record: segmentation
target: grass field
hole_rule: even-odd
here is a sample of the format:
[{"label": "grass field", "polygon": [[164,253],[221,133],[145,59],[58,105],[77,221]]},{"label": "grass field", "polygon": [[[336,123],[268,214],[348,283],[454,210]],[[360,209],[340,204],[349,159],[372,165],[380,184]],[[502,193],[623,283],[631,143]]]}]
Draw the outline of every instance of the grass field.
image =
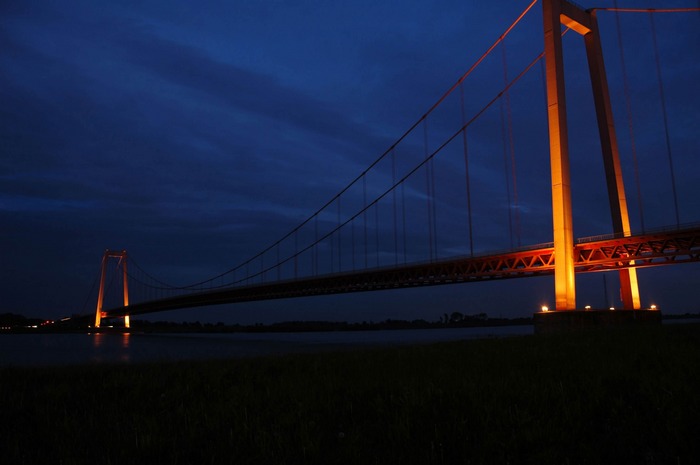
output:
[{"label": "grass field", "polygon": [[585,464],[700,464],[700,324],[564,335],[505,338],[408,347],[293,355],[275,358],[149,364],[0,369],[0,463],[17,464],[205,464],[209,463],[256,464],[476,464],[480,463]]}]

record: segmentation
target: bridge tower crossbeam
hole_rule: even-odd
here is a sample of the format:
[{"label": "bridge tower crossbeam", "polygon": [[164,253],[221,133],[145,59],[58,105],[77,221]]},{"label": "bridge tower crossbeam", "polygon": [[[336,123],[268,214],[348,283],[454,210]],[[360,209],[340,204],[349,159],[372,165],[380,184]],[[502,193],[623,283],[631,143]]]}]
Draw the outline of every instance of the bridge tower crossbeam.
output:
[{"label": "bridge tower crossbeam", "polygon": [[[554,254],[555,258],[555,292],[556,310],[576,310],[574,240],[569,157],[561,24],[583,36],[591,80],[601,145],[614,233],[619,233],[626,237],[631,235],[631,231],[614,124],[598,26],[595,11],[585,11],[565,0],[543,0],[543,15],[547,93],[552,193]],[[633,267],[619,270],[623,304],[626,309],[637,309],[641,308],[636,271]]]}]

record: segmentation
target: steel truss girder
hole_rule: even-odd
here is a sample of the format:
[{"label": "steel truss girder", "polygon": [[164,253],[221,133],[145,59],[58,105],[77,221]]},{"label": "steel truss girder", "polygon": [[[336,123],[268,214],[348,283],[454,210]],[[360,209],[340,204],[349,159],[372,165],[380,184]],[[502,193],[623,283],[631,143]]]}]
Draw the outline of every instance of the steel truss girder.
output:
[{"label": "steel truss girder", "polygon": [[673,235],[665,234],[628,237],[577,245],[576,250],[577,271],[598,271],[616,268],[635,267],[635,268],[696,261],[700,261],[700,233],[696,231],[682,231]]},{"label": "steel truss girder", "polygon": [[[553,247],[545,246],[531,249],[491,255],[408,265],[397,268],[383,268],[253,285],[187,294],[113,309],[107,312],[105,316],[112,317],[203,306],[251,301],[417,287],[422,286],[548,275],[553,274],[555,260]],[[578,243],[575,247],[575,272],[591,272],[617,269],[646,267],[700,261],[700,225],[689,229],[617,238],[608,238]]]}]

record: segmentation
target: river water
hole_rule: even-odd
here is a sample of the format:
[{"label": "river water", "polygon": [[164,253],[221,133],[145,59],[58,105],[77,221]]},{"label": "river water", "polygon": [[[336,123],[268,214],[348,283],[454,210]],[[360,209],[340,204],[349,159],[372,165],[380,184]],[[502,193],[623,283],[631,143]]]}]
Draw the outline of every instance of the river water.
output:
[{"label": "river water", "polygon": [[197,360],[250,357],[376,346],[392,346],[497,337],[507,337],[533,334],[533,326],[518,326],[408,330],[284,333],[135,333],[68,334],[0,334],[0,366],[28,366],[113,363],[135,363],[168,360]]}]

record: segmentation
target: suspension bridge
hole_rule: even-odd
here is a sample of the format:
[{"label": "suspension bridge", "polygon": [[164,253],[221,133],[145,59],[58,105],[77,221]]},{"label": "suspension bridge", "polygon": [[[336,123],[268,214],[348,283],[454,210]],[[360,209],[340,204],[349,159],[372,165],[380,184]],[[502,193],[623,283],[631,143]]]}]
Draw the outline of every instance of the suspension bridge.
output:
[{"label": "suspension bridge", "polygon": [[[654,19],[657,14],[680,14],[699,9],[652,10],[606,9],[605,15],[636,15],[649,23],[659,98],[658,124],[667,153],[655,155],[656,163],[667,165],[673,224],[649,227],[645,222],[629,89],[630,84],[618,25],[621,74],[629,132],[632,175],[624,176],[598,22],[599,9],[585,10],[565,0],[542,0],[540,9],[534,0],[474,63],[401,137],[329,201],[282,237],[238,265],[218,275],[187,285],[172,285],[145,271],[125,250],[106,250],[102,260],[94,326],[99,328],[104,318],[123,318],[129,327],[129,316],[161,311],[250,301],[417,287],[547,275],[554,275],[556,312],[577,310],[575,273],[617,271],[624,310],[642,310],[636,271],[640,268],[700,261],[700,223],[681,222],[674,163]],[[564,42],[567,36],[582,36],[597,128],[598,153],[586,163],[602,163],[608,200],[611,227],[595,236],[575,238],[568,117],[564,72]],[[508,39],[533,15],[540,23],[543,49],[529,57],[508,58]],[[546,189],[551,199],[550,221],[533,226],[526,221],[528,189]],[[514,128],[514,101],[524,99],[528,108],[536,107],[537,94],[541,102],[532,117],[541,116],[544,131]],[[528,165],[538,165],[537,180],[519,178],[515,152],[544,154],[530,157]],[[495,252],[483,223],[499,223],[510,247]],[[483,170],[501,164],[504,193],[481,181]],[[500,58],[501,77],[478,75],[485,63]],[[624,179],[633,179],[638,207],[630,213]],[[107,290],[119,286],[120,304],[105,306]],[[503,208],[480,207],[488,197],[501,196]],[[544,227],[552,241],[528,244]],[[484,149],[487,140],[500,139],[500,150]]]}]

